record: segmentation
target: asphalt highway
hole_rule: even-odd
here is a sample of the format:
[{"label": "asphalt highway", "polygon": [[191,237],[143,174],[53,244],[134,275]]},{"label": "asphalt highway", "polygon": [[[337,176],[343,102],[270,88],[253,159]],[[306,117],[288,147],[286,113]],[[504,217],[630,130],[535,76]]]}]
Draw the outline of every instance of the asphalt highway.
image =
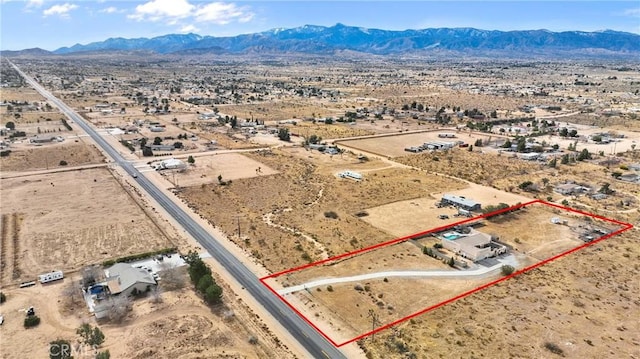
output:
[{"label": "asphalt highway", "polygon": [[253,273],[218,241],[150,181],[94,130],[82,117],[23,72],[15,64],[11,64],[21,76],[43,96],[56,106],[70,119],[79,126],[120,166],[170,215],[194,238],[209,252],[211,256],[223,266],[249,294],[273,316],[300,343],[313,358],[346,358],[345,355],[299,316],[259,281],[258,277]]}]

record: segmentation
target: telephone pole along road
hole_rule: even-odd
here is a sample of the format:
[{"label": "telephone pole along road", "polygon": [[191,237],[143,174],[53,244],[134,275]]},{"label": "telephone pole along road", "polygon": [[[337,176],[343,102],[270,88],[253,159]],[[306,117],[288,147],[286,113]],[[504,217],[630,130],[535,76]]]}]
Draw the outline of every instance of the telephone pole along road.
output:
[{"label": "telephone pole along road", "polygon": [[94,130],[82,117],[10,62],[14,69],[35,89],[48,100],[59,108],[61,112],[79,126],[120,166],[170,215],[195,239],[208,251],[210,255],[232,275],[238,283],[244,287],[250,295],[272,315],[307,351],[314,358],[346,358],[343,353],[299,316],[281,300],[264,286],[255,275],[239,260],[235,257],[215,238],[210,234],[150,181]]}]

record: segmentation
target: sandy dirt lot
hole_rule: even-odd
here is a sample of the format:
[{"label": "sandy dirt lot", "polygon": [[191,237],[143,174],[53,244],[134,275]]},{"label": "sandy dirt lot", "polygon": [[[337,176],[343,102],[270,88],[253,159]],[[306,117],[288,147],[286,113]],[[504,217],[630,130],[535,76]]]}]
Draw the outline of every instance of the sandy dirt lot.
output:
[{"label": "sandy dirt lot", "polygon": [[[196,357],[225,358],[260,358],[273,357],[278,352],[278,357],[291,358],[289,354],[264,335],[257,323],[241,302],[235,300],[233,293],[225,293],[225,306],[210,308],[189,288],[161,292],[161,303],[154,302],[151,297],[134,300],[133,309],[121,323],[97,322],[89,313],[81,300],[73,304],[65,293],[71,279],[65,277],[64,281],[6,292],[8,300],[1,308],[5,321],[0,330],[0,338],[3,342],[0,357],[5,358],[47,357],[49,348],[48,343],[59,338],[69,340],[74,346],[78,340],[76,329],[83,323],[99,326],[107,338],[99,350],[108,350],[113,358],[147,358],[151,357],[192,358]],[[32,305],[42,322],[39,326],[29,329],[23,329],[24,310]],[[93,358],[95,351],[87,347],[79,347],[73,354],[75,358]],[[257,339],[257,344],[250,344],[248,339],[253,336]]]},{"label": "sandy dirt lot", "polygon": [[640,312],[635,294],[640,289],[636,275],[638,269],[637,260],[640,252],[634,243],[636,235],[631,231],[555,261],[533,271],[484,290],[403,323],[361,343],[373,358],[405,358],[407,353],[413,353],[420,357],[486,357],[488,352],[497,358],[557,358],[548,348],[559,348],[565,358],[588,358],[620,355],[633,357],[638,355],[640,325],[633,314]]},{"label": "sandy dirt lot", "polygon": [[[444,192],[431,194],[427,197],[395,202],[385,205],[366,209],[368,215],[360,219],[395,236],[400,237],[457,222],[465,218],[456,217],[457,209],[450,207],[439,208],[435,205],[440,202]],[[530,201],[530,198],[497,190],[490,187],[470,184],[468,188],[450,191],[446,193],[465,197],[477,201],[484,205],[496,205],[501,202],[513,205]],[[441,214],[448,215],[450,219],[438,219]]]},{"label": "sandy dirt lot", "polygon": [[[1,210],[3,216],[19,216],[19,226],[15,226],[15,245],[10,247],[15,260],[11,262],[14,274],[7,268],[3,271],[2,282],[6,284],[22,280],[32,280],[39,273],[51,270],[75,270],[86,264],[100,263],[107,259],[171,246],[171,242],[105,168],[99,168],[7,179],[2,181],[1,193],[3,201]],[[3,241],[3,252],[7,242]]]},{"label": "sandy dirt lot", "polygon": [[[92,145],[86,144],[82,142],[75,142],[71,139],[64,142],[48,144],[39,147],[35,147],[26,144],[19,149],[12,147],[10,155],[6,157],[0,157],[0,167],[3,173],[27,171],[68,167],[91,164],[96,164],[104,162],[104,156]],[[65,161],[67,165],[61,165],[61,161]]]},{"label": "sandy dirt lot", "polygon": [[[175,173],[175,180],[181,186],[186,187],[218,182],[218,176],[221,175],[224,181],[261,176],[269,176],[277,173],[277,171],[262,164],[255,160],[238,153],[227,153],[218,155],[198,156],[194,165],[189,167],[186,171]],[[162,173],[169,181],[174,182],[173,171],[163,171]]]},{"label": "sandy dirt lot", "polygon": [[[406,147],[419,146],[427,142],[435,141],[444,142],[453,142],[462,141],[468,144],[473,144],[476,140],[481,139],[486,142],[495,141],[502,136],[493,135],[495,136],[456,131],[455,129],[443,129],[427,132],[406,134],[344,141],[340,141],[337,143],[353,148],[387,157],[396,157],[405,156],[409,153],[404,150]],[[439,138],[438,134],[454,134],[456,138]]]},{"label": "sandy dirt lot", "polygon": [[[397,168],[378,161],[361,162],[354,155],[329,156],[298,148],[291,148],[261,154],[253,153],[246,155],[279,172],[275,175],[238,180],[227,186],[220,186],[216,183],[187,188],[179,195],[213,223],[221,227],[239,245],[262,261],[267,268],[274,271],[290,268],[312,260],[334,255],[388,240],[394,237],[358,219],[357,213],[371,207],[399,200],[422,197],[433,191],[461,189],[466,185],[462,182],[423,173],[414,169]],[[336,173],[347,169],[363,172],[365,179],[361,182],[337,178]],[[242,239],[237,238],[239,221]],[[329,218],[331,212],[335,212],[336,218]]]},{"label": "sandy dirt lot", "polygon": [[[419,278],[380,278],[313,287],[285,295],[285,299],[295,295],[297,302],[304,303],[304,309],[323,319],[322,324],[331,323],[331,330],[342,333],[350,333],[354,337],[371,330],[371,318],[367,316],[370,310],[375,312],[380,321],[378,326],[400,319],[500,277],[500,271],[479,275],[475,279]],[[584,244],[578,237],[580,225],[596,224],[594,220],[585,221],[587,217],[558,210],[539,204],[534,204],[514,213],[493,218],[485,221],[477,229],[482,232],[490,234],[513,247],[512,258],[500,257],[520,269]],[[464,276],[464,271],[453,269],[438,260],[423,254],[421,241],[409,241],[374,250],[321,265],[307,268],[269,280],[278,288],[298,285],[320,279],[345,277],[370,273],[398,270],[438,270],[457,272]],[[551,224],[552,217],[567,221],[567,225]],[[470,270],[478,270],[486,267],[471,264]],[[607,227],[614,229],[620,228],[608,222]]]}]

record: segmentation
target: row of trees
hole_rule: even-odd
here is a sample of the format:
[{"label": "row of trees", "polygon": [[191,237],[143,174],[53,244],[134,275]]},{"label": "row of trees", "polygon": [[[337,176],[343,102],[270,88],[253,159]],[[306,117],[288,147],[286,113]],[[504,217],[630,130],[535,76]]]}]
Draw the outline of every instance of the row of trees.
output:
[{"label": "row of trees", "polygon": [[212,273],[210,269],[202,260],[196,252],[190,251],[184,258],[189,267],[188,271],[191,281],[196,287],[197,291],[203,295],[206,302],[211,305],[221,303],[222,299],[223,289],[217,284],[212,276]]}]

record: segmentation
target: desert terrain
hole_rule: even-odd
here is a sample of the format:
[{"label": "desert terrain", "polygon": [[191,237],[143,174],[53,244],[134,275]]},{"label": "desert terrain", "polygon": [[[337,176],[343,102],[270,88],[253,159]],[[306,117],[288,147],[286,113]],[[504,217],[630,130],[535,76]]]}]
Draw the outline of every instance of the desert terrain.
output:
[{"label": "desert terrain", "polygon": [[[117,59],[78,56],[62,59],[15,59],[15,63],[77,111],[146,176],[176,193],[174,198],[222,233],[251,261],[268,273],[275,273],[458,221],[456,208],[436,206],[443,194],[463,196],[482,203],[483,208],[542,200],[638,225],[640,220],[638,185],[640,126],[638,119],[640,71],[636,64],[564,62],[498,61],[423,62],[413,59],[348,62],[282,59],[264,62],[252,57],[241,60],[225,55],[215,61],[158,61],[125,55]],[[29,352],[41,356],[56,332],[67,333],[70,339],[82,319],[48,303],[34,301],[31,295],[43,287],[16,289],[17,284],[53,267],[73,273],[83,266],[126,255],[174,246],[185,252],[193,247],[107,161],[87,138],[35,92],[16,79],[3,61],[4,87],[0,89],[0,123],[7,125],[2,134],[2,286],[10,300],[0,308],[6,314],[31,305],[44,307],[48,317],[35,329],[12,331],[0,328],[3,339],[28,338],[44,345]],[[413,318],[347,346],[369,358],[503,357],[507,358],[639,356],[638,298],[636,229],[632,229],[533,270]],[[242,320],[256,315],[242,306],[235,308],[237,320],[226,321],[219,311],[207,308],[190,287],[166,292],[162,305],[146,299],[137,302],[124,325],[101,325],[107,337],[105,345],[115,357],[178,356],[272,357],[282,349],[259,321]],[[372,327],[368,309],[378,311],[381,325],[478,285],[476,281],[461,279],[390,278],[370,280],[367,290],[355,290],[352,283],[287,294],[287,298],[333,334],[346,340]],[[529,216],[508,221],[486,221],[483,231],[497,235],[533,263],[582,243],[569,228],[550,224],[548,217],[562,215],[527,209]],[[432,246],[436,240],[426,237],[339,262],[345,271],[364,272],[426,265],[431,270],[450,270],[448,265],[422,254],[422,246]],[[327,265],[312,271],[269,280],[276,290],[343,272]],[[154,171],[151,166],[165,159],[195,160],[182,171]],[[408,153],[405,148],[436,141],[454,141],[452,148]],[[161,349],[153,334],[167,330],[172,334]],[[410,290],[411,286],[437,288],[436,295]],[[217,332],[197,343],[198,329]],[[237,305],[228,286],[224,305]],[[261,335],[258,346],[247,344],[250,335]],[[8,358],[25,349],[16,344]],[[357,172],[356,178],[344,177],[345,171]],[[56,136],[55,141],[40,143],[42,138]],[[452,133],[456,137],[440,138],[440,133]],[[484,280],[501,278],[496,272]]]}]

